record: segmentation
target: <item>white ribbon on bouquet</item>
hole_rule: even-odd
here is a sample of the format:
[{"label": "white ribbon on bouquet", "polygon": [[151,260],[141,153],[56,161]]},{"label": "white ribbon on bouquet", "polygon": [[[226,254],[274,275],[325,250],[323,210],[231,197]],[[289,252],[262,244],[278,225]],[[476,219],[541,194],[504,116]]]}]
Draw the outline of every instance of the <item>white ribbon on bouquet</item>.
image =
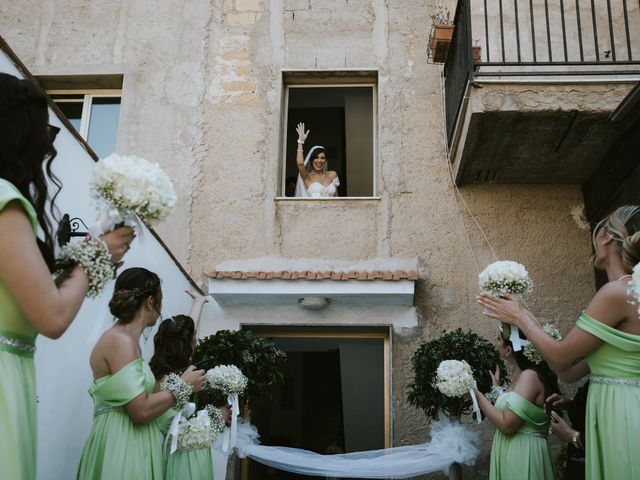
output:
[{"label": "white ribbon on bouquet", "polygon": [[236,445],[237,440],[238,422],[238,417],[240,412],[238,395],[236,394],[229,395],[227,400],[231,407],[231,425],[229,429],[225,429],[222,449],[223,453],[230,453]]},{"label": "white ribbon on bouquet", "polygon": [[183,417],[187,419],[192,416],[196,409],[195,403],[189,402],[176,414],[173,418],[165,439],[165,444],[170,441],[170,447],[169,452],[170,454],[174,453],[177,449],[177,445],[178,439],[179,434],[180,422]]}]

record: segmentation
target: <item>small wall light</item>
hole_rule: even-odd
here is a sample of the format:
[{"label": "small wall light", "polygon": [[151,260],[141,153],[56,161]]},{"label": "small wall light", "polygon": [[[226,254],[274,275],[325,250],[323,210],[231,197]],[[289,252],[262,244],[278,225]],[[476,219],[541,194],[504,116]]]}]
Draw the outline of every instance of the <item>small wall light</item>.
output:
[{"label": "small wall light", "polygon": [[299,298],[298,303],[304,308],[310,310],[320,310],[325,308],[329,306],[331,302],[330,298],[312,296],[308,297]]}]

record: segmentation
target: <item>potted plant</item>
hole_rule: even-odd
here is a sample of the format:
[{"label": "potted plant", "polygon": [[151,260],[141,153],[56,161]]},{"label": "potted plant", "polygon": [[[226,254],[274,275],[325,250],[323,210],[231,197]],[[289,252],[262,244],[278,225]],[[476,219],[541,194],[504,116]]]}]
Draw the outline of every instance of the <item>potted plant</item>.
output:
[{"label": "potted plant", "polygon": [[[408,387],[408,397],[409,403],[423,410],[429,421],[437,419],[441,412],[453,421],[458,423],[460,415],[471,414],[472,401],[468,395],[462,396],[446,396],[438,386],[438,370],[442,362],[454,360],[466,362],[471,369],[479,391],[488,392],[491,388],[491,379],[488,371],[493,371],[498,363],[502,372],[506,371],[505,366],[493,344],[485,338],[470,331],[464,332],[460,329],[444,333],[438,338],[422,343],[411,358],[414,374],[414,380]],[[461,466],[455,462],[449,470],[450,478],[461,479]]]},{"label": "potted plant", "polygon": [[430,38],[430,56],[434,63],[443,63],[446,61],[451,40],[453,35],[454,27],[450,11],[446,6],[438,5],[434,14],[431,15],[432,21],[432,26]]}]

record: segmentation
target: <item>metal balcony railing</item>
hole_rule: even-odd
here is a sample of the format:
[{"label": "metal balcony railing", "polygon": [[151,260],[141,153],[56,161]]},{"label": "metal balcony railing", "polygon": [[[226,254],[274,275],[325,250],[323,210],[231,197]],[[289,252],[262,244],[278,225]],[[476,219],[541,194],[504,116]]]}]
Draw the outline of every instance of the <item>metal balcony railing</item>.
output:
[{"label": "metal balcony railing", "polygon": [[[542,75],[547,76],[640,74],[640,0],[458,0],[454,21],[455,29],[445,69],[445,102],[447,113],[447,132],[450,145],[456,123],[469,83],[476,78],[488,75],[500,77]],[[472,46],[474,42],[482,47],[480,62],[472,63]]]}]

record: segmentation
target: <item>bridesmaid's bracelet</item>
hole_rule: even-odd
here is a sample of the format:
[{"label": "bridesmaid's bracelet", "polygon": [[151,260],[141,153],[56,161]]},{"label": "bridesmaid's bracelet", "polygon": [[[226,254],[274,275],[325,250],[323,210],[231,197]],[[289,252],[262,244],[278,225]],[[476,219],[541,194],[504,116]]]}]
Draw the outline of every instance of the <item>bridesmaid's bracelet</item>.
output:
[{"label": "bridesmaid's bracelet", "polygon": [[175,399],[175,409],[179,411],[188,403],[192,393],[192,387],[176,374],[172,373],[166,376],[165,380],[161,383],[160,388],[162,390],[170,391],[173,395]]},{"label": "bridesmaid's bracelet", "polygon": [[77,264],[81,265],[89,280],[89,288],[87,294],[88,297],[93,298],[98,297],[105,287],[114,277],[116,268],[114,264],[110,253],[105,243],[99,239],[89,238],[81,242],[73,244],[69,244],[62,248],[59,258],[56,261],[56,270],[57,276],[56,283],[60,284],[70,276],[72,270]]}]

